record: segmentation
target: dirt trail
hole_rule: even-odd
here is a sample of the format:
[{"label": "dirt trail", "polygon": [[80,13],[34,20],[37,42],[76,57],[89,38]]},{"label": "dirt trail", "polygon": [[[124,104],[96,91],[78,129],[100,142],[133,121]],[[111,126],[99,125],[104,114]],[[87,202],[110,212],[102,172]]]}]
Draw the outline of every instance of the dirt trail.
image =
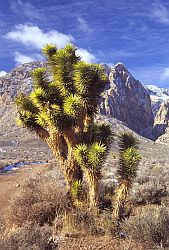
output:
[{"label": "dirt trail", "polygon": [[23,180],[28,178],[32,173],[39,173],[46,168],[48,164],[32,164],[34,165],[29,165],[22,167],[19,168],[13,171],[9,171],[8,173],[0,174],[0,211],[1,211],[7,206],[9,201],[11,197],[15,192],[19,187],[20,189],[20,184]]}]

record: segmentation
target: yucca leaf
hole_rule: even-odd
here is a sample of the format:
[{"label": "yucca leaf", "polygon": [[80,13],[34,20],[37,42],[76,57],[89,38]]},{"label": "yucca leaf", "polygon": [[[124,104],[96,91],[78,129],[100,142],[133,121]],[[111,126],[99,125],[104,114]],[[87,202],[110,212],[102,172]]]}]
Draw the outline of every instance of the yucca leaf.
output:
[{"label": "yucca leaf", "polygon": [[123,132],[125,133],[121,133],[119,136],[119,142],[118,140],[119,149],[122,151],[127,149],[131,147],[136,148],[138,148],[138,140],[134,137],[132,133],[128,132]]},{"label": "yucca leaf", "polygon": [[49,107],[51,107],[51,111],[53,114],[53,115],[57,116],[61,114],[61,109],[59,105],[57,104],[53,104]]},{"label": "yucca leaf", "polygon": [[69,44],[64,47],[64,48],[57,51],[58,52],[54,54],[52,58],[53,68],[52,70],[53,74],[53,80],[57,82],[60,89],[61,90],[65,92],[68,91],[66,94],[74,93],[74,85],[73,78],[74,64],[75,64],[79,61],[79,57],[76,56],[75,51],[76,53],[76,49],[73,45]]},{"label": "yucca leaf", "polygon": [[18,112],[17,119],[17,123],[20,127],[21,125],[28,128],[32,130],[36,129],[38,124],[36,122],[35,117],[30,111],[26,111],[22,110]]},{"label": "yucca leaf", "polygon": [[89,147],[88,152],[88,159],[89,167],[93,169],[95,169],[99,168],[102,163],[103,163],[106,152],[106,146],[100,143],[96,142],[94,143]]},{"label": "yucca leaf", "polygon": [[85,166],[83,165],[87,164],[87,158],[88,148],[86,144],[81,144],[77,145],[74,149],[74,156],[76,160],[79,164],[80,165]]},{"label": "yucca leaf", "polygon": [[81,116],[82,111],[82,107],[83,105],[82,100],[79,96],[75,95],[71,95],[73,94],[70,95],[66,98],[65,98],[63,107],[64,109],[65,114],[69,115],[69,116],[74,118],[79,117],[80,114]]},{"label": "yucca leaf", "polygon": [[42,48],[41,52],[42,50],[42,54],[46,57],[47,57],[47,59],[54,55],[57,51],[56,45],[52,44],[47,44]]},{"label": "yucca leaf", "polygon": [[29,96],[34,105],[39,108],[39,107],[44,106],[47,102],[48,101],[47,96],[45,92],[42,88],[35,88],[34,90]]},{"label": "yucca leaf", "polygon": [[106,85],[107,78],[101,66],[96,64],[92,64],[84,62],[80,62],[75,65],[74,77],[74,81],[75,91],[83,98],[88,114],[91,115],[97,111],[97,102],[100,95]]},{"label": "yucca leaf", "polygon": [[48,87],[48,94],[47,92],[49,102],[51,103],[49,104],[57,104],[61,105],[63,102],[63,97],[66,96],[67,91],[64,95],[63,93],[63,89],[61,88],[60,88],[59,84],[58,84],[55,82],[51,82]]},{"label": "yucca leaf", "polygon": [[141,157],[136,148],[131,147],[121,152],[120,157],[120,164],[118,170],[118,172],[120,179],[131,180],[135,177],[136,177],[137,172],[138,168],[139,160],[140,162]]},{"label": "yucca leaf", "polygon": [[44,68],[36,68],[32,71],[32,75],[35,89],[36,88],[41,88],[45,90],[48,88],[48,84],[49,84],[46,74],[46,69]]},{"label": "yucca leaf", "polygon": [[43,110],[40,111],[42,112],[38,112],[40,113],[36,116],[36,120],[39,125],[43,127],[47,127],[50,122],[50,117],[44,108]]},{"label": "yucca leaf", "polygon": [[100,142],[106,145],[110,145],[111,142],[113,138],[113,135],[111,131],[110,124],[106,123],[95,123],[92,130],[92,139],[91,137],[92,142]]},{"label": "yucca leaf", "polygon": [[17,96],[15,100],[15,104],[17,105],[18,109],[19,110],[23,110],[28,111],[33,113],[37,113],[38,111],[37,107],[34,105],[32,101],[29,97],[30,96],[26,96],[23,94],[21,94]]},{"label": "yucca leaf", "polygon": [[71,192],[73,199],[77,200],[75,199],[79,200],[82,199],[83,193],[82,181],[80,180],[75,180],[71,189]]}]

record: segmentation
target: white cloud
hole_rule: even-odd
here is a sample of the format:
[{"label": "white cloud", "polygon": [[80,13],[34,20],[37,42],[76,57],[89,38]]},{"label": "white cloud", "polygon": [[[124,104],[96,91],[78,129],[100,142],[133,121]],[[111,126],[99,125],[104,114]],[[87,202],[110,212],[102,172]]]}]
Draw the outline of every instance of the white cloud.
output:
[{"label": "white cloud", "polygon": [[95,56],[89,52],[85,49],[79,48],[78,50],[77,48],[76,55],[81,57],[83,61],[90,62],[94,62],[95,60]]},{"label": "white cloud", "polygon": [[163,24],[169,24],[169,12],[167,8],[163,5],[160,3],[155,3],[153,6],[152,13],[152,17],[158,21]]},{"label": "white cloud", "polygon": [[[51,30],[47,32],[46,33],[37,26],[32,26],[19,24],[15,26],[15,29],[11,31],[6,34],[6,39],[14,41],[22,44],[25,46],[31,46],[36,49],[41,49],[45,44],[50,43],[56,44],[57,47],[60,48],[64,47],[65,45],[74,41],[76,41],[75,40],[72,35],[68,35],[61,33],[56,30]],[[81,48],[78,48],[76,52],[78,56],[81,56],[84,61],[91,62],[95,61],[95,56],[85,49]],[[30,57],[23,55],[16,51],[15,56],[15,60],[17,63],[21,63],[33,61],[34,59]]]},{"label": "white cloud", "polygon": [[79,27],[82,31],[87,33],[91,33],[92,30],[91,29],[84,18],[80,17],[77,18],[79,25]]},{"label": "white cloud", "polygon": [[0,77],[4,76],[8,73],[6,71],[0,71]]},{"label": "white cloud", "polygon": [[15,1],[11,1],[10,6],[12,11],[16,14],[20,16],[21,14],[26,17],[30,19],[38,19],[42,18],[42,17],[38,9],[32,4],[28,2],[23,2],[20,0],[13,0]]},{"label": "white cloud", "polygon": [[169,67],[168,67],[164,69],[160,77],[161,80],[165,80],[169,79]]},{"label": "white cloud", "polygon": [[35,58],[31,57],[25,55],[20,53],[21,52],[15,52],[15,58],[14,59],[17,64],[19,64],[28,63],[37,60]]},{"label": "white cloud", "polygon": [[7,33],[5,37],[10,40],[22,43],[24,45],[28,46],[32,46],[37,49],[41,49],[44,45],[48,43],[52,43],[56,44],[58,48],[60,48],[66,45],[66,44],[74,41],[74,39],[72,35],[68,35],[61,33],[56,30],[51,30],[48,32],[44,32],[37,26],[32,26],[20,24],[15,26],[15,29]]}]

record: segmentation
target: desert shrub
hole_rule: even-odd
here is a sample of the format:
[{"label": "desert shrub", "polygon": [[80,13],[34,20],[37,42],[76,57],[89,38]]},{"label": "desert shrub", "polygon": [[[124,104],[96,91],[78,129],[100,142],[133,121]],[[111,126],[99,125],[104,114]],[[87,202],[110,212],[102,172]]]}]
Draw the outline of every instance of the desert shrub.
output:
[{"label": "desert shrub", "polygon": [[99,235],[114,235],[116,230],[116,225],[114,220],[113,222],[112,216],[110,212],[111,211],[105,210],[100,213],[96,213],[86,208],[78,208],[80,209],[73,210],[65,215],[63,225],[62,233],[66,235],[83,235],[87,236],[92,235],[98,236]]},{"label": "desert shrub", "polygon": [[29,249],[36,250],[52,250],[57,249],[58,242],[53,239],[51,227],[50,227],[46,225],[42,227],[41,228],[38,224],[34,225],[30,223],[26,223],[25,225],[17,229],[17,231],[11,231],[1,234],[0,239],[0,249],[7,250],[31,250]]},{"label": "desert shrub", "polygon": [[42,226],[47,222],[51,226],[52,222],[58,214],[61,215],[65,213],[65,211],[69,210],[69,202],[66,193],[66,191],[62,183],[58,179],[57,174],[53,170],[39,175],[34,175],[30,178],[21,184],[18,190],[14,195],[11,200],[9,207],[6,209],[5,216],[6,221],[12,225],[21,226],[27,221],[37,223]]},{"label": "desert shrub", "polygon": [[[6,224],[2,217],[0,219],[0,235],[2,235],[6,228]],[[1,248],[0,247],[0,249],[1,249]]]},{"label": "desert shrub", "polygon": [[116,186],[114,182],[102,182],[100,186],[100,209],[103,210],[108,209],[112,209],[112,198],[115,193],[115,188]]},{"label": "desert shrub", "polygon": [[155,246],[165,247],[169,246],[169,233],[168,235],[169,229],[169,209],[164,206],[153,205],[149,206],[146,206],[137,211],[136,215],[130,217],[123,225],[123,229],[127,234],[131,236],[135,239],[139,241],[144,241],[149,243],[150,245]]},{"label": "desert shrub", "polygon": [[90,235],[94,233],[96,231],[95,224],[95,218],[94,216],[89,210],[85,209],[81,208],[83,209],[78,208],[80,209],[73,210],[69,213],[66,213],[64,217],[63,223],[63,227],[62,232],[66,235],[78,234],[78,235],[82,234],[86,234],[86,233]]},{"label": "desert shrub", "polygon": [[148,166],[143,166],[139,169],[138,176],[133,186],[131,197],[130,197],[135,204],[161,204],[163,203],[167,205],[168,200],[169,196],[169,171],[168,166],[158,165],[153,165],[149,168],[146,167]]},{"label": "desert shrub", "polygon": [[144,205],[145,204],[157,204],[159,205],[167,200],[168,192],[166,186],[161,183],[150,180],[148,182],[141,184],[136,183],[133,188],[133,191],[131,197],[132,201],[136,204]]},{"label": "desert shrub", "polygon": [[95,224],[97,229],[97,233],[103,235],[109,235],[116,236],[118,232],[118,224],[117,220],[115,220],[112,216],[111,210],[107,209],[109,210],[103,210],[95,219]]}]

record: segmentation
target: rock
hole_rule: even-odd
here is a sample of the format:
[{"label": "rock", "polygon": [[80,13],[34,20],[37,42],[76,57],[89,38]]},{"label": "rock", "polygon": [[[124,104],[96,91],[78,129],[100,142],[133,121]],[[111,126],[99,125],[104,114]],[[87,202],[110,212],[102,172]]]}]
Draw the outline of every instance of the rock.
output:
[{"label": "rock", "polygon": [[[156,136],[156,138],[157,138],[165,133],[169,130],[169,100],[165,100],[167,101],[164,101],[161,105],[159,110],[156,115],[154,122],[154,132]],[[159,139],[161,140],[165,139],[164,138],[164,136]],[[169,137],[169,134],[167,133],[168,135],[165,136],[167,140],[167,137]]]},{"label": "rock", "polygon": [[145,88],[146,88],[150,95],[152,109],[154,116],[155,117],[161,105],[165,100],[169,99],[169,89],[165,88],[161,88],[157,86],[153,85],[146,85]]},{"label": "rock", "polygon": [[40,62],[38,61],[36,62],[26,63],[20,66],[13,70],[9,73],[2,77],[0,77],[0,105],[6,103],[6,104],[10,104],[15,98],[17,94],[17,93],[21,92],[28,93],[31,91],[32,87],[31,71],[35,68],[39,67],[43,67],[45,65],[44,62]]},{"label": "rock", "polygon": [[138,133],[142,133],[142,131],[148,128],[153,126],[153,115],[152,111],[151,106],[150,96],[148,92],[139,81],[138,81],[131,75],[127,69],[122,63],[118,63],[118,64],[111,68],[109,76],[109,83],[106,88],[106,89],[101,98],[99,108],[101,114],[107,115],[115,118],[123,122],[130,128]]},{"label": "rock", "polygon": [[[106,86],[105,90],[99,101],[99,108],[100,114],[105,115],[108,117],[112,117],[122,122],[131,129],[143,136],[152,139],[156,139],[158,135],[160,135],[165,131],[158,132],[161,125],[156,129],[152,133],[153,123],[153,112],[156,113],[162,100],[156,102],[154,107],[152,101],[152,106],[151,108],[150,94],[160,96],[159,98],[163,98],[169,95],[169,91],[161,89],[155,86],[150,89],[145,89],[143,85],[133,77],[122,63],[118,63],[113,67],[103,64],[106,73],[109,77],[109,81]],[[47,66],[44,62],[33,62],[29,63],[23,64],[4,76],[0,78],[0,115],[1,119],[0,128],[1,136],[5,134],[14,141],[13,133],[15,136],[15,140],[17,141],[24,136],[29,134],[29,132],[20,128],[16,125],[16,108],[13,102],[17,94],[20,92],[27,94],[32,90],[32,84],[31,72],[34,68]]]},{"label": "rock", "polygon": [[[0,159],[16,159],[19,161],[25,157],[29,156],[29,160],[33,161],[36,159],[42,161],[42,160],[53,159],[50,149],[39,139],[38,139],[34,133],[22,127],[18,127],[16,120],[17,113],[16,106],[14,103],[17,94],[21,92],[27,94],[32,90],[33,81],[32,80],[31,73],[34,68],[47,66],[44,62],[40,62],[36,61],[38,62],[33,62],[24,64],[19,66],[4,76],[0,78],[0,148],[2,148],[6,151],[0,151]],[[45,152],[43,155],[36,152],[41,151]],[[17,141],[19,143],[13,143]]]}]

